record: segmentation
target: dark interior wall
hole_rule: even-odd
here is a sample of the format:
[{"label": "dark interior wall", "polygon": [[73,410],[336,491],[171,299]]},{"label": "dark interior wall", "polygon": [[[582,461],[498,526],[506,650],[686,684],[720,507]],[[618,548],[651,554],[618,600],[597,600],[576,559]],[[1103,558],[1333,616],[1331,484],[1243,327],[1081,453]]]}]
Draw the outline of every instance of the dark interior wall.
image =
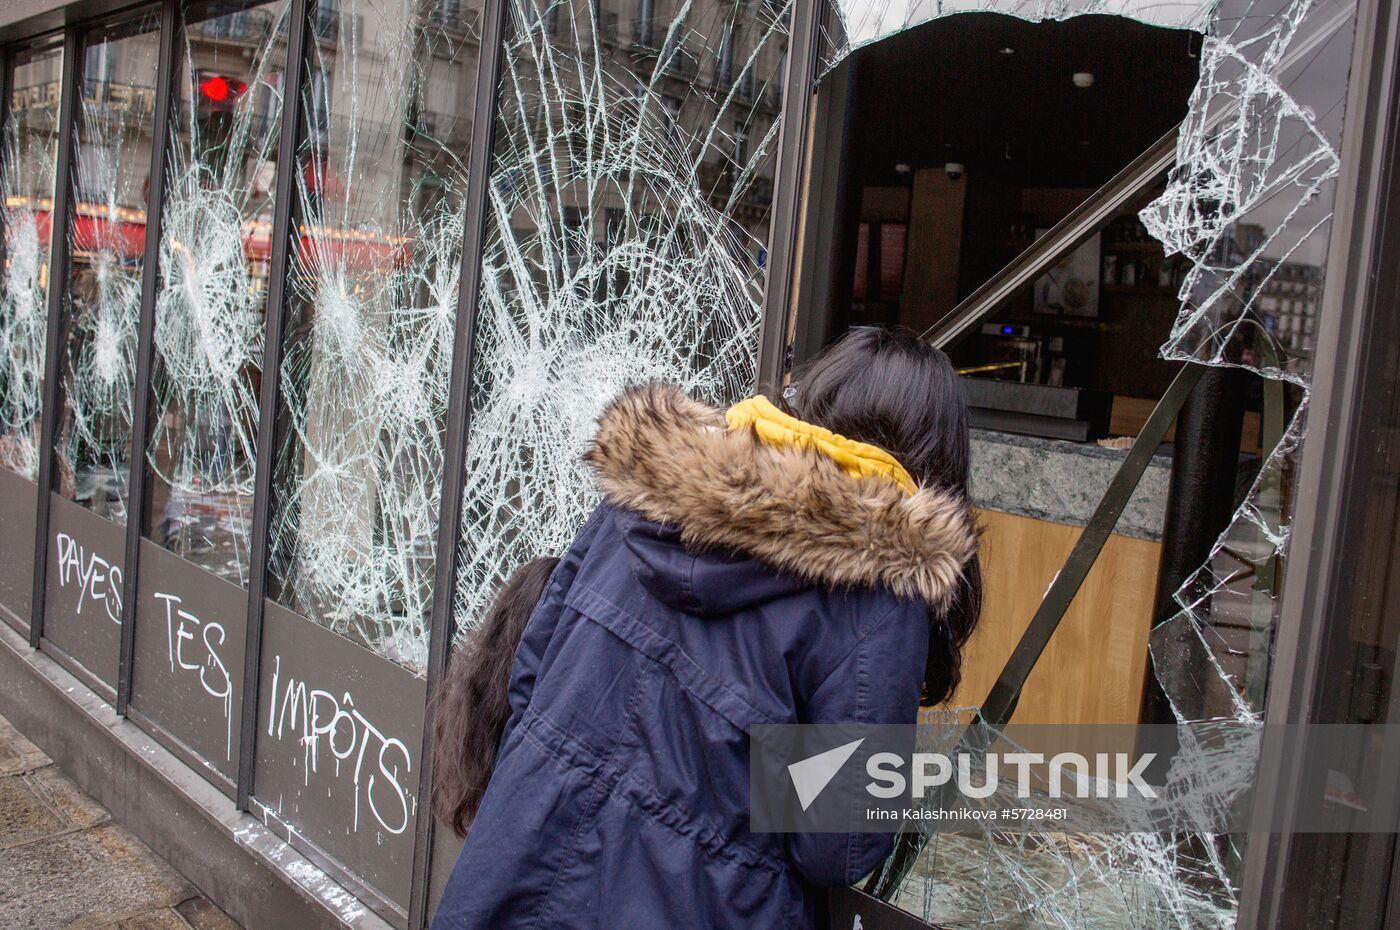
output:
[{"label": "dark interior wall", "polygon": [[[1180,121],[1198,77],[1199,36],[1109,16],[1079,16],[1063,22],[1031,23],[996,13],[950,15],[857,50],[838,70],[843,96],[842,123],[848,134],[839,173],[849,179],[841,205],[813,203],[811,214],[834,221],[827,276],[828,339],[852,324],[900,321],[921,328],[970,294],[1029,244],[1035,228],[1051,226]],[[1135,396],[1158,396],[1170,379],[1172,367],[1156,357],[1177,309],[1170,293],[1104,291],[1098,319],[1066,319],[1033,315],[1029,290],[1000,308],[996,319],[1030,323],[1037,335],[1061,335],[1076,348],[1073,384]],[[904,294],[898,305],[853,307],[850,297],[856,235],[874,189],[891,196],[901,187],[909,191],[909,241]],[[920,223],[938,211],[921,202],[919,178],[926,193],[949,185],[932,183],[949,161],[964,165],[955,288],[938,295],[917,292],[933,278],[942,283],[948,273],[924,267],[932,254],[950,251],[919,243]],[[978,362],[976,345],[966,344],[954,353],[956,361]],[[1082,89],[1072,79],[1076,71],[1094,74],[1093,85]]]},{"label": "dark interior wall", "polygon": [[969,173],[962,182],[966,187],[966,201],[963,222],[963,242],[959,280],[958,299],[962,300],[1003,267],[1018,250],[1007,242],[1011,221],[1021,210],[1022,192],[1019,186],[995,174]]},{"label": "dark interior wall", "polygon": [[[917,168],[959,161],[981,175],[995,175],[1023,187],[1097,187],[1182,120],[1199,73],[1197,34],[1144,25],[1121,17],[1095,15],[1035,23],[995,13],[963,13],[944,17],[879,41],[852,54],[850,67],[856,72],[859,103],[850,125],[856,139],[854,174],[861,186],[909,182],[894,169],[901,162]],[[1095,81],[1090,88],[1076,88],[1071,77],[1077,72],[1092,72]]]}]

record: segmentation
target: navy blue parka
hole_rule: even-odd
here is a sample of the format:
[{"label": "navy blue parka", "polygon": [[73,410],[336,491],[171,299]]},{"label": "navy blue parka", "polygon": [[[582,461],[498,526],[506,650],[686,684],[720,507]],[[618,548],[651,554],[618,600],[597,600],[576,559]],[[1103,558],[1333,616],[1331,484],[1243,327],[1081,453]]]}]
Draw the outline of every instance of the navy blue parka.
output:
[{"label": "navy blue parka", "polygon": [[853,478],[818,450],[768,445],[749,430],[727,430],[721,411],[696,403],[674,388],[654,385],[630,390],[608,408],[589,454],[605,498],[556,568],[516,654],[510,694],[512,709],[494,772],[432,925],[434,930],[685,928],[810,928],[815,922],[815,888],[851,884],[873,869],[888,852],[891,837],[881,834],[758,834],[748,831],[749,727],[762,723],[911,723],[917,712],[930,628],[976,545],[966,504],[935,489],[906,494],[886,478]]}]

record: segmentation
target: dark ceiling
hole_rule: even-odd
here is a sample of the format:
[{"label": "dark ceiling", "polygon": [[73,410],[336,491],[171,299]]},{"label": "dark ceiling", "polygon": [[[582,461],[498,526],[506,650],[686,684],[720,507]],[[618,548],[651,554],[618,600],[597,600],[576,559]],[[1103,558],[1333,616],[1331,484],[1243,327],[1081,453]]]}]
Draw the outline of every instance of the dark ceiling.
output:
[{"label": "dark ceiling", "polygon": [[[1031,23],[998,13],[967,13],[945,17],[867,46],[851,56],[854,116],[852,149],[858,177],[867,185],[908,183],[893,171],[898,162],[921,168],[954,161],[966,164],[970,174],[987,171],[1020,186],[1097,187],[1182,120],[1198,76],[1200,38],[1194,33],[1148,26],[1117,16],[1079,16],[1063,22]],[[1073,85],[1074,72],[1091,72],[1096,80],[1088,90]]]}]

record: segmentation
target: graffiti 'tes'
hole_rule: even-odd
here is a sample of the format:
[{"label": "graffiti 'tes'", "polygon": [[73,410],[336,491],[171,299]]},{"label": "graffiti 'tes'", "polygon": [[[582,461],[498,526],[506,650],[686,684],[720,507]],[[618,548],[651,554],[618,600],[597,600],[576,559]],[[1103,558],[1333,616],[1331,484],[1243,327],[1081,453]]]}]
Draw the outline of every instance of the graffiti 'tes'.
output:
[{"label": "graffiti 'tes'", "polygon": [[[290,678],[280,686],[280,655],[274,658],[267,735],[282,740],[286,734],[298,734],[303,748],[305,784],[309,784],[321,761],[320,750],[323,740],[332,757],[335,776],[339,777],[341,763],[353,757],[354,814],[353,829],[359,830],[360,798],[363,793],[371,813],[381,828],[395,835],[405,832],[416,803],[403,782],[411,772],[411,758],[406,745],[399,739],[386,736],[355,708],[352,695],[346,691],[338,701],[333,693],[319,689],[309,689],[304,681]],[[366,752],[372,743],[375,747],[377,772],[372,770],[364,777]]]},{"label": "graffiti 'tes'", "polygon": [[231,760],[232,702],[233,689],[231,675],[217,650],[224,645],[227,638],[225,628],[217,621],[204,621],[192,612],[181,607],[182,600],[178,595],[153,591],[154,597],[165,602],[167,623],[168,662],[172,675],[187,672],[197,673],[199,684],[208,695],[220,700],[226,725],[226,759]]},{"label": "graffiti 'tes'", "polygon": [[60,532],[55,536],[59,587],[65,588],[76,584],[79,588],[78,602],[74,612],[80,615],[87,600],[101,602],[108,619],[117,624],[121,623],[123,572],[121,566],[114,565],[87,549],[68,534]]}]

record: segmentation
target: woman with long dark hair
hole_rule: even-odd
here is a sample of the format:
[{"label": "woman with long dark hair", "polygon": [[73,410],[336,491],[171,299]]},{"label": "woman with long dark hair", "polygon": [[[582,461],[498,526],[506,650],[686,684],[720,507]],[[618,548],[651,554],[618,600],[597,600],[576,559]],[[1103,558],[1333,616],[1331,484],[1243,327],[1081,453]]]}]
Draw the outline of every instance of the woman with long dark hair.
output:
[{"label": "woman with long dark hair", "polygon": [[[508,582],[467,653],[455,657],[439,710],[436,811],[467,837],[433,924],[435,930],[502,928],[807,928],[815,925],[815,888],[851,884],[875,867],[891,847],[885,834],[761,834],[748,831],[749,727],[766,723],[914,723],[919,704],[945,700],[958,682],[962,647],[977,621],[982,595],[968,487],[968,419],[955,372],[945,355],[907,332],[860,328],[845,336],[804,373],[786,410],[759,396],[721,412],[657,384],[627,390],[606,409],[588,456],[605,498],[559,564],[533,563]],[[523,624],[507,689],[501,658]]]}]

